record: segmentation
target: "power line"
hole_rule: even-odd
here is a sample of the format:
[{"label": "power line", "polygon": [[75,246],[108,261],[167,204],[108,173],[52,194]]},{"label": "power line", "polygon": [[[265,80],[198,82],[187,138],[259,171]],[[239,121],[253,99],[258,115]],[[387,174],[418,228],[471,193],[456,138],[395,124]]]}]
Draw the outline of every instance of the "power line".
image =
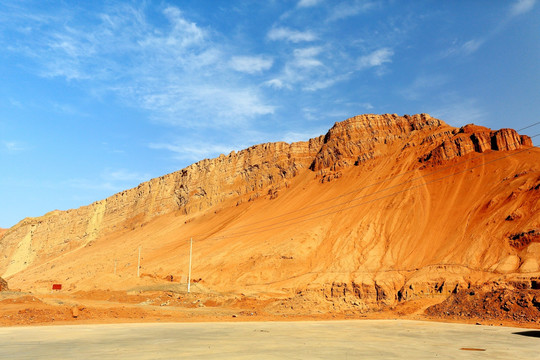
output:
[{"label": "power line", "polygon": [[[238,226],[235,228],[239,229],[251,226],[290,215],[325,203],[331,201],[341,198],[354,193],[357,193],[368,188],[373,187],[402,176],[418,171],[420,169],[414,169],[394,175],[371,184],[356,189],[332,198],[319,202],[305,206],[299,209],[294,210],[278,215],[273,216],[262,220],[243,225]],[[428,177],[432,175],[474,160],[484,157],[490,154],[490,152],[484,152],[478,156],[460,161],[456,163],[438,169],[429,173],[416,178],[411,179],[393,186],[387,189],[383,189],[375,192],[375,194],[409,183]],[[537,122],[520,129],[516,131],[519,131],[538,125],[540,122]],[[199,234],[199,236],[204,237],[215,232],[206,232],[208,233]],[[512,145],[518,144],[517,141],[516,143],[512,143]],[[369,194],[363,197],[371,196]],[[536,135],[530,138],[538,136]]]},{"label": "power line", "polygon": [[[461,171],[448,175],[417,185],[395,192],[357,204],[353,205],[305,219],[302,219],[308,216],[329,210],[333,208],[353,202],[380,193],[407,183],[412,181],[408,181],[373,193],[349,200],[349,201],[331,206],[303,215],[293,218],[241,232],[234,233],[213,238],[206,237],[205,240],[212,240],[251,235],[262,232],[284,227],[317,219],[323,217],[341,212],[341,211],[350,209],[380,200],[402,193],[437,182],[442,180],[477,168],[482,167],[500,160],[514,156],[538,147],[534,146],[514,153],[506,155],[472,167],[467,168]],[[422,177],[416,178],[418,179],[433,175],[433,173]],[[530,138],[540,136],[540,134],[536,134]],[[242,227],[235,227],[238,229]]]},{"label": "power line", "polygon": [[[429,177],[440,172],[457,166],[486,156],[494,152],[489,152],[473,158],[465,160],[449,166],[444,167],[435,171],[429,173],[397,184],[350,200],[343,202],[306,214],[271,224],[257,227],[253,230],[264,229],[280,223],[285,223],[300,219],[305,217],[341,206],[349,204],[360,200],[401,186],[410,183]],[[330,199],[296,210],[264,219],[259,221],[248,224],[235,227],[234,230],[236,230],[262,223],[305,210],[314,206],[324,204],[329,202],[376,185],[397,177],[412,172],[408,170],[408,172],[400,174],[394,176],[374,184],[368,185]],[[530,150],[537,147],[533,146],[517,153],[495,159],[483,164],[486,165],[490,163],[507,157],[516,155],[522,152]],[[208,232],[197,235],[202,238],[206,238],[216,232]],[[222,238],[223,236],[228,237],[239,234],[243,236],[243,232],[242,232],[231,235],[223,235],[218,238]],[[434,181],[430,181],[430,182],[415,186],[410,189],[426,185]],[[480,166],[475,166],[466,170],[471,170]],[[540,136],[540,133],[531,137],[532,138]],[[252,230],[246,230],[245,232],[254,231]],[[338,211],[341,211],[348,208],[345,208]],[[417,169],[411,170],[416,172]],[[229,231],[233,231],[231,228]]]},{"label": "power line", "polygon": [[539,124],[540,124],[540,122],[535,122],[537,123],[532,124],[520,129],[516,130],[517,131],[521,131],[535,126]]}]

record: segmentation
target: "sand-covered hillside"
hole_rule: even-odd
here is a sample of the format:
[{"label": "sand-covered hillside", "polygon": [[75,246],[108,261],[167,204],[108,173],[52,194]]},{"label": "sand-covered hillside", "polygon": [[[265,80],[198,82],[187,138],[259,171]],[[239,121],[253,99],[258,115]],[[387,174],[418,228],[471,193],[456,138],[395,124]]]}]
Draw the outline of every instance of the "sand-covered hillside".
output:
[{"label": "sand-covered hillside", "polygon": [[[263,296],[288,296],[292,301],[299,296],[321,306],[329,299],[341,299],[331,305],[373,309],[440,293],[450,295],[461,289],[491,282],[529,282],[540,274],[540,150],[532,146],[532,140],[510,129],[494,130],[472,125],[456,128],[426,114],[403,116],[387,114],[357,116],[336,124],[323,136],[305,142],[262,144],[198,163],[78,209],[52,212],[38,218],[27,218],[6,232],[0,240],[0,275],[8,280],[11,288],[47,291],[53,283],[61,283],[69,291],[101,289],[126,290],[150,280],[186,283],[188,272],[190,239],[193,239],[192,277],[201,286],[217,293],[256,294]],[[141,251],[140,278],[137,274],[139,247]]]}]

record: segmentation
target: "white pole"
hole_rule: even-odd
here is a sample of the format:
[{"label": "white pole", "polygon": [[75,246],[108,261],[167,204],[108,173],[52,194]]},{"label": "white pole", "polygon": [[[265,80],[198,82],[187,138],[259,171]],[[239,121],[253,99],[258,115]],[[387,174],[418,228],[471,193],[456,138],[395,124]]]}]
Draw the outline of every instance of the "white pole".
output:
[{"label": "white pole", "polygon": [[139,253],[138,260],[137,273],[137,277],[140,277],[140,267],[141,251],[141,246],[139,246]]},{"label": "white pole", "polygon": [[190,293],[190,287],[191,277],[191,273],[192,255],[192,245],[193,241],[191,237],[190,242],[190,253],[189,262],[188,279],[188,285],[187,292]]}]

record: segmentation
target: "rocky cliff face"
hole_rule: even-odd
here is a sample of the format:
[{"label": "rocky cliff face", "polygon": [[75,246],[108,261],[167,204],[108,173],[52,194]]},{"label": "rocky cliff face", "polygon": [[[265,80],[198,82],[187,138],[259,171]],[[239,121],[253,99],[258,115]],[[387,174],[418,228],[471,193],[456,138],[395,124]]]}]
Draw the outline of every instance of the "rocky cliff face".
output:
[{"label": "rocky cliff face", "polygon": [[8,231],[0,242],[0,253],[5,254],[0,264],[0,273],[9,276],[29,266],[36,261],[41,262],[85,246],[91,245],[94,240],[101,236],[115,231],[132,229],[145,223],[158,216],[173,212],[190,213],[204,210],[232,199],[238,204],[266,196],[275,196],[280,189],[287,186],[287,180],[293,178],[299,171],[308,167],[322,143],[322,136],[308,141],[290,144],[284,143],[270,143],[253,146],[247,149],[214,159],[205,159],[179,171],[142,183],[137,187],[114,195],[108,198],[78,209],[63,211],[53,211],[41,217],[25,219]]},{"label": "rocky cliff face", "polygon": [[520,136],[514,129],[502,129],[497,131],[493,131],[485,127],[472,125],[467,125],[454,132],[454,135],[445,141],[430,152],[422,159],[425,161],[431,161],[439,163],[474,152],[483,153],[488,150],[508,151],[532,146],[532,140],[527,136]]},{"label": "rocky cliff face", "polygon": [[[256,289],[302,291],[302,295],[344,300],[341,304],[370,307],[437,294],[449,294],[468,286],[475,279],[538,272],[540,251],[538,236],[540,203],[540,156],[529,139],[508,128],[496,131],[473,125],[455,128],[426,114],[407,116],[388,114],[357,116],[334,125],[326,135],[305,142],[261,144],[210,160],[203,160],[179,171],[145,182],[136,187],[79,209],[52,212],[41,217],[23,220],[0,238],[0,274],[22,287],[23,280],[36,276],[42,280],[62,278],[75,286],[86,281],[96,287],[113,258],[124,262],[120,269],[134,267],[124,249],[137,249],[142,244],[153,251],[145,259],[147,270],[161,277],[179,272],[179,256],[185,252],[185,244],[174,240],[187,234],[213,234],[199,237],[201,251],[195,270],[209,287],[229,290],[232,284]],[[509,155],[494,166],[482,166],[495,160],[489,154]]]},{"label": "rocky cliff face", "polygon": [[334,170],[376,158],[391,149],[390,144],[398,142],[407,143],[412,136],[420,133],[426,136],[432,132],[447,126],[441,120],[435,119],[427,114],[399,116],[394,114],[387,114],[383,115],[360,115],[335,124],[328,132],[324,138],[323,144],[309,168],[316,171],[326,168]]}]

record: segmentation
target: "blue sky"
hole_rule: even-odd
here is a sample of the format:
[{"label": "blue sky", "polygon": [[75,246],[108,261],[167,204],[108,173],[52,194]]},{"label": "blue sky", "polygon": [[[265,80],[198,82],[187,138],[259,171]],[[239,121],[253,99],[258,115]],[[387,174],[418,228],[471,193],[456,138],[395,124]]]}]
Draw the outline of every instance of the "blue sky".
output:
[{"label": "blue sky", "polygon": [[[540,6],[533,0],[499,1],[347,1],[331,0],[263,1],[234,0],[228,1],[19,1],[1,1],[0,13],[0,227],[9,227],[28,216],[39,216],[51,210],[77,208],[148,180],[180,169],[196,161],[264,142],[305,140],[325,133],[336,122],[361,113],[388,113],[409,114],[427,112],[457,127],[471,122],[497,129],[503,127],[521,128],[540,119]],[[532,135],[539,132],[537,127],[523,131]]]}]

